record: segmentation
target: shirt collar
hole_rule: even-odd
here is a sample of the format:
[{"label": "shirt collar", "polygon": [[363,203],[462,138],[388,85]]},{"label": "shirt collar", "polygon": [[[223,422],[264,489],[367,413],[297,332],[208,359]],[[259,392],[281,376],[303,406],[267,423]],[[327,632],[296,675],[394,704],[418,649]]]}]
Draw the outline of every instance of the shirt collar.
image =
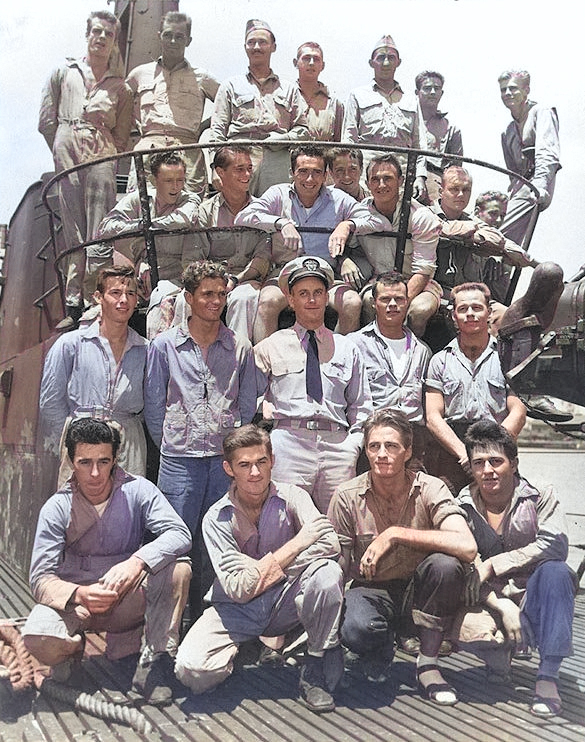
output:
[{"label": "shirt collar", "polygon": [[[92,324],[80,331],[81,340],[87,340],[100,339],[100,318],[98,317]],[[127,338],[125,347],[125,351],[131,347],[148,345],[148,341],[133,330],[132,328],[128,327],[127,332]]]},{"label": "shirt collar", "polygon": [[[309,331],[296,321],[293,328],[302,344]],[[324,341],[328,333],[328,330],[323,323],[320,327],[315,330],[315,334],[317,341],[322,342]]]},{"label": "shirt collar", "polygon": [[[189,331],[188,322],[188,318],[186,318],[177,326],[175,338],[175,347],[179,347],[185,343],[191,341],[194,345],[196,342]],[[221,322],[216,340],[211,344],[219,343],[227,350],[233,350],[235,346],[233,333]]]},{"label": "shirt collar", "polygon": [[[380,330],[377,320],[378,319],[374,319],[373,322],[368,325],[366,329],[370,329],[375,334],[387,345],[389,340],[392,339],[384,336]],[[407,327],[403,325],[403,330],[405,334],[406,340],[406,347],[407,351],[410,350],[412,343],[412,333]]]},{"label": "shirt collar", "polygon": [[157,60],[157,64],[166,72],[173,73],[184,68],[189,70],[193,68],[192,67],[185,57],[182,62],[171,70],[164,66],[162,62],[162,54]]},{"label": "shirt collar", "polygon": [[250,83],[254,83],[259,85],[264,84],[269,80],[273,80],[278,83],[280,78],[274,73],[272,69],[269,70],[269,74],[262,82],[257,78],[253,74],[249,68],[246,74],[247,79]]}]

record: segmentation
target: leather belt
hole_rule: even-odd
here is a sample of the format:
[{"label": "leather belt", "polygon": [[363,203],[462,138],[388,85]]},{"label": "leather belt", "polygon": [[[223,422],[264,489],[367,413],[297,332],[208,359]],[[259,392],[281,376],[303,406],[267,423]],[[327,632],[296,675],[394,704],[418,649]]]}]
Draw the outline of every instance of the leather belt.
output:
[{"label": "leather belt", "polygon": [[293,418],[274,419],[274,426],[278,428],[304,429],[311,430],[339,431],[343,430],[347,430],[347,426],[337,423],[329,421],[317,419]]}]

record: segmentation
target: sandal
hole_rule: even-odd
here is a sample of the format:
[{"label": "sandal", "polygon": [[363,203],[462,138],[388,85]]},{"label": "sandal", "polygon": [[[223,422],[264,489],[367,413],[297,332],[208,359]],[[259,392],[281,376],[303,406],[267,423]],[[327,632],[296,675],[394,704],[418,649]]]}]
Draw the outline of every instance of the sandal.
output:
[{"label": "sandal", "polygon": [[[454,688],[445,682],[439,683],[432,683],[426,686],[422,683],[421,679],[424,674],[430,671],[436,671],[440,672],[439,666],[436,663],[424,665],[416,670],[417,683],[419,690],[424,697],[436,704],[442,706],[454,706],[458,701],[458,695]],[[449,694],[452,698],[440,698],[440,694]]]},{"label": "sandal", "polygon": [[532,700],[530,711],[533,715],[543,718],[549,718],[560,714],[562,707],[562,702],[556,698],[544,697],[537,695],[535,695]]}]

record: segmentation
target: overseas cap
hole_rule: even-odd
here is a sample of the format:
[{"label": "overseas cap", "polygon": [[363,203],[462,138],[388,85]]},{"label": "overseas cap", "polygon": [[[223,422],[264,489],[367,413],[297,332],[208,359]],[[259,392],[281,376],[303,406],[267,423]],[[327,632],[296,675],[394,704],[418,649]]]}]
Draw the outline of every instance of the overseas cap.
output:
[{"label": "overseas cap", "polygon": [[246,24],[245,35],[245,39],[252,31],[259,30],[263,30],[267,31],[274,37],[274,35],[269,25],[264,21],[257,19],[249,19]]},{"label": "overseas cap", "polygon": [[399,52],[393,39],[390,35],[383,35],[376,44],[372,53],[373,57],[375,51],[381,48],[390,48],[394,49],[399,56]]},{"label": "overseas cap", "polygon": [[325,284],[328,290],[333,285],[334,279],[333,271],[328,262],[318,257],[301,256],[287,263],[282,269],[279,275],[278,282],[280,288],[285,294],[289,292],[293,285],[300,280],[309,277],[315,277],[321,280]]}]

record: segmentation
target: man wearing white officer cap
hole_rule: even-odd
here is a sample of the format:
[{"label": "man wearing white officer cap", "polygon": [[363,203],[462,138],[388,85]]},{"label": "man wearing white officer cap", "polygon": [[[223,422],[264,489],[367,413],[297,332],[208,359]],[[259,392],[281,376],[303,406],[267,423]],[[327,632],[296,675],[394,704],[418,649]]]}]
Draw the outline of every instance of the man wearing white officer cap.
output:
[{"label": "man wearing white officer cap", "polygon": [[333,333],[323,325],[328,290],[333,284],[333,272],[329,264],[321,258],[302,256],[287,263],[280,273],[279,284],[296,316],[294,327],[277,331],[254,347],[257,366],[266,377],[265,400],[274,405],[272,441],[275,457],[274,478],[278,481],[296,484],[309,492],[321,512],[325,513],[335,488],[355,475],[355,466],[362,442],[361,426],[373,409],[364,361],[356,345],[344,336]]}]

